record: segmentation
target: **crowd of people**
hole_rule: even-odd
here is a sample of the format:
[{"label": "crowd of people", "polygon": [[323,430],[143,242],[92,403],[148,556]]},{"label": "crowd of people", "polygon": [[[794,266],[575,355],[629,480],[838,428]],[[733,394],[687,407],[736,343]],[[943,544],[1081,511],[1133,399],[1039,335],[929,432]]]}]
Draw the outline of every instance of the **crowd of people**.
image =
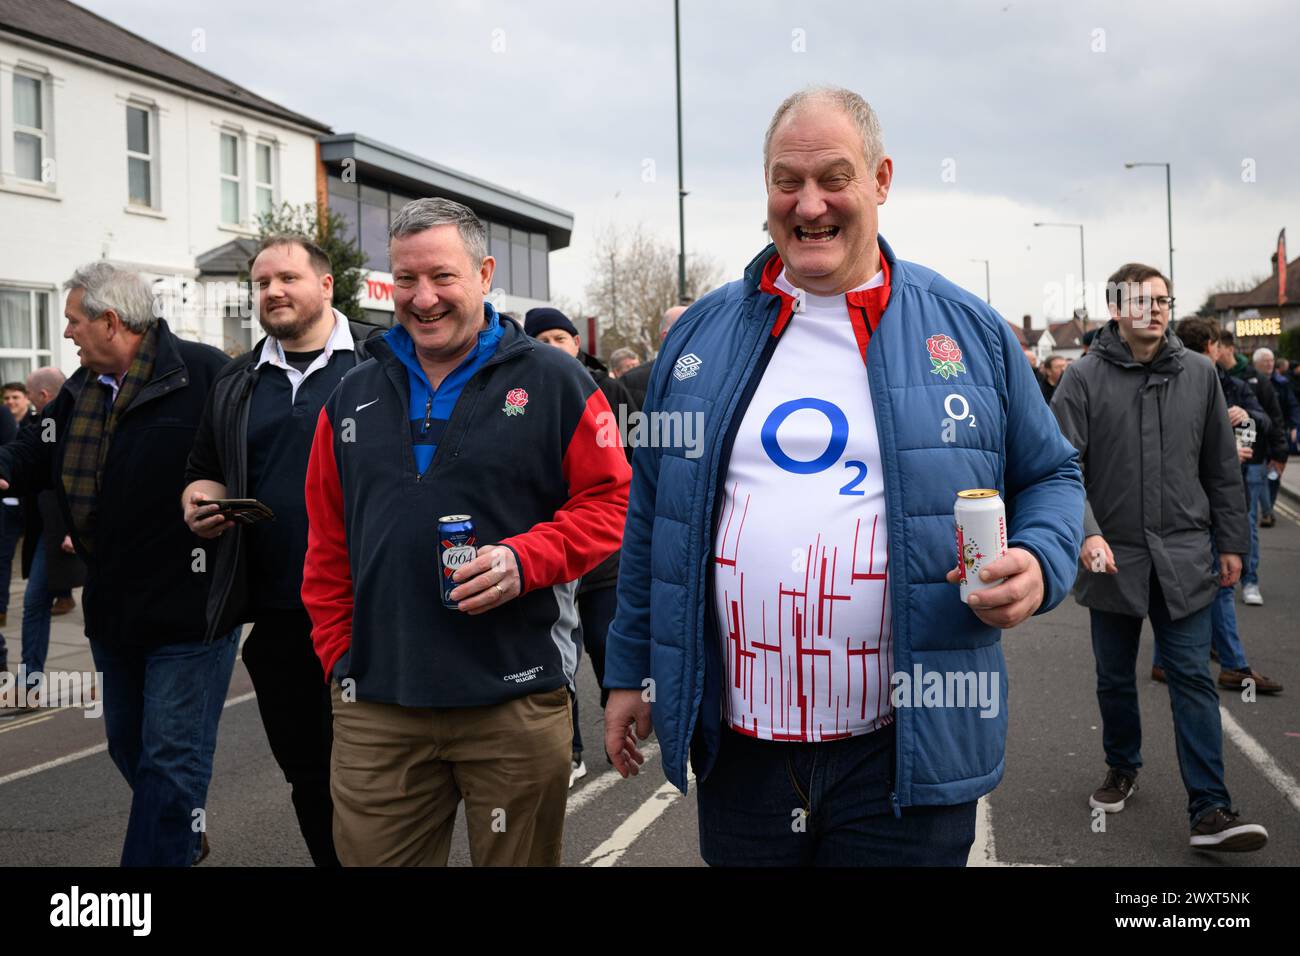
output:
[{"label": "crowd of people", "polygon": [[[762,142],[770,241],[735,282],[664,312],[657,357],[617,349],[606,366],[589,353],[571,319],[552,307],[501,316],[488,299],[494,267],[481,220],[449,199],[414,199],[393,218],[388,239],[397,323],[388,331],[351,321],[334,307],[332,263],[307,237],[274,235],[259,244],[247,267],[264,338],[238,359],[173,334],[142,277],[101,260],[67,280],[66,329],[83,367],[64,384],[40,369],[25,386],[35,410],[0,448],[0,492],[38,501],[46,568],[26,592],[46,623],[55,591],[51,545],[84,564],[85,631],[103,684],[108,752],[133,791],[122,865],[192,865],[209,853],[204,812],[223,703],[240,643],[271,750],[287,781],[302,836],[316,865],[444,865],[462,802],[474,864],[559,864],[568,789],[587,772],[574,681],[584,648],[602,688],[604,756],[623,777],[639,773],[653,728],[667,778],[685,791],[690,760],[698,786],[700,852],[710,865],[962,865],[975,837],[976,803],[1003,779],[1008,713],[950,701],[914,707],[891,692],[896,673],[984,674],[1006,693],[1000,631],[1055,608],[1072,590],[1091,615],[1107,777],[1088,803],[1111,814],[1132,799],[1141,762],[1136,683],[1137,638],[1146,617],[1156,630],[1157,671],[1168,681],[1193,848],[1251,851],[1268,840],[1264,827],[1240,817],[1226,788],[1211,651],[1220,659],[1219,687],[1282,690],[1245,662],[1231,591],[1239,577],[1258,604],[1256,515],[1265,516],[1295,437],[1296,403],[1284,370],[1261,352],[1242,370],[1214,324],[1193,318],[1171,328],[1172,291],[1157,268],[1128,263],[1108,283],[1109,320],[1082,359],[1029,366],[1008,323],[984,302],[927,268],[897,257],[877,226],[894,174],[873,109],[848,89],[796,92],[777,108]],[[960,598],[951,515],[957,491],[995,488],[1006,502],[1005,552],[979,571],[988,587]],[[701,418],[706,455],[659,443],[602,441],[601,421],[617,407]],[[469,517],[472,558],[440,529]],[[38,674],[40,641],[23,631],[24,674]],[[970,427],[948,429],[960,406]]]}]

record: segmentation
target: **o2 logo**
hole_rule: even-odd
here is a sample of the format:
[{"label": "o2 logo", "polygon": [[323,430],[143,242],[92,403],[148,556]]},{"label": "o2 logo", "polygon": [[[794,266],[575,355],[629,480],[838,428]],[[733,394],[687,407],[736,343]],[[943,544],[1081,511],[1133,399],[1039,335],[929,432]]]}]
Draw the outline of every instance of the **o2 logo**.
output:
[{"label": "o2 logo", "polygon": [[946,443],[953,443],[956,439],[956,424],[968,420],[968,427],[977,428],[975,416],[970,412],[968,401],[960,393],[951,393],[944,399],[944,408],[947,415],[941,422],[941,440]]},{"label": "o2 logo", "polygon": [[[783,470],[800,475],[812,475],[826,470],[836,463],[847,447],[849,431],[848,419],[839,407],[825,400],[808,397],[785,402],[777,406],[764,421],[760,434],[762,446],[771,460]],[[777,431],[792,413],[805,409],[817,411],[826,417],[831,427],[831,434],[826,449],[817,457],[808,461],[797,460],[786,454],[778,442]],[[858,487],[866,477],[868,469],[864,461],[850,460],[843,463],[845,468],[856,473],[838,492],[843,495],[865,495],[866,491]]]}]

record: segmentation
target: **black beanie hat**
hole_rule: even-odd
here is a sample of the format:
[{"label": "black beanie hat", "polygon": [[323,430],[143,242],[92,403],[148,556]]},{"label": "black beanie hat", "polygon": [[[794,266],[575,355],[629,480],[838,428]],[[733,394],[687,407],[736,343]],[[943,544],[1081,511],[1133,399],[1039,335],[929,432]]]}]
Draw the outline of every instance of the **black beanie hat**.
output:
[{"label": "black beanie hat", "polygon": [[557,309],[550,307],[537,307],[529,310],[525,316],[525,330],[527,335],[534,338],[544,332],[555,329],[563,330],[576,338],[579,334],[578,330],[567,316]]}]

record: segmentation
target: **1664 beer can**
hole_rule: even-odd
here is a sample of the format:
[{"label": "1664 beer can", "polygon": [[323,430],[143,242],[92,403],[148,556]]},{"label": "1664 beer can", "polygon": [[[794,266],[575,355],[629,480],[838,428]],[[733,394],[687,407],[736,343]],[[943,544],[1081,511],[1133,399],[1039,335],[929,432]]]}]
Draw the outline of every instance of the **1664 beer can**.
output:
[{"label": "1664 beer can", "polygon": [[450,599],[450,593],[459,585],[451,579],[458,568],[474,560],[477,554],[475,529],[470,515],[449,515],[439,518],[438,526],[440,577],[443,605],[451,609],[457,609],[457,602]]},{"label": "1664 beer can", "polygon": [[1001,583],[1003,579],[984,582],[978,576],[985,566],[1003,556],[1007,550],[1006,518],[1004,504],[995,489],[972,489],[959,492],[954,509],[958,562],[960,570],[960,596],[963,603],[968,603],[969,594]]}]

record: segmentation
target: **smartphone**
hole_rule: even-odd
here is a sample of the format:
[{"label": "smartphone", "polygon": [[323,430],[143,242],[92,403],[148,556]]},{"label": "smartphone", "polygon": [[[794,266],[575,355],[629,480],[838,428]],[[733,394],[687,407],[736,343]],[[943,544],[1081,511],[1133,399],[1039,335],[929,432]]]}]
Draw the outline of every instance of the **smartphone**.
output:
[{"label": "smartphone", "polygon": [[210,499],[204,504],[214,504],[218,506],[218,513],[227,519],[245,524],[252,524],[258,521],[266,519],[274,520],[274,514],[270,508],[255,499]]}]

